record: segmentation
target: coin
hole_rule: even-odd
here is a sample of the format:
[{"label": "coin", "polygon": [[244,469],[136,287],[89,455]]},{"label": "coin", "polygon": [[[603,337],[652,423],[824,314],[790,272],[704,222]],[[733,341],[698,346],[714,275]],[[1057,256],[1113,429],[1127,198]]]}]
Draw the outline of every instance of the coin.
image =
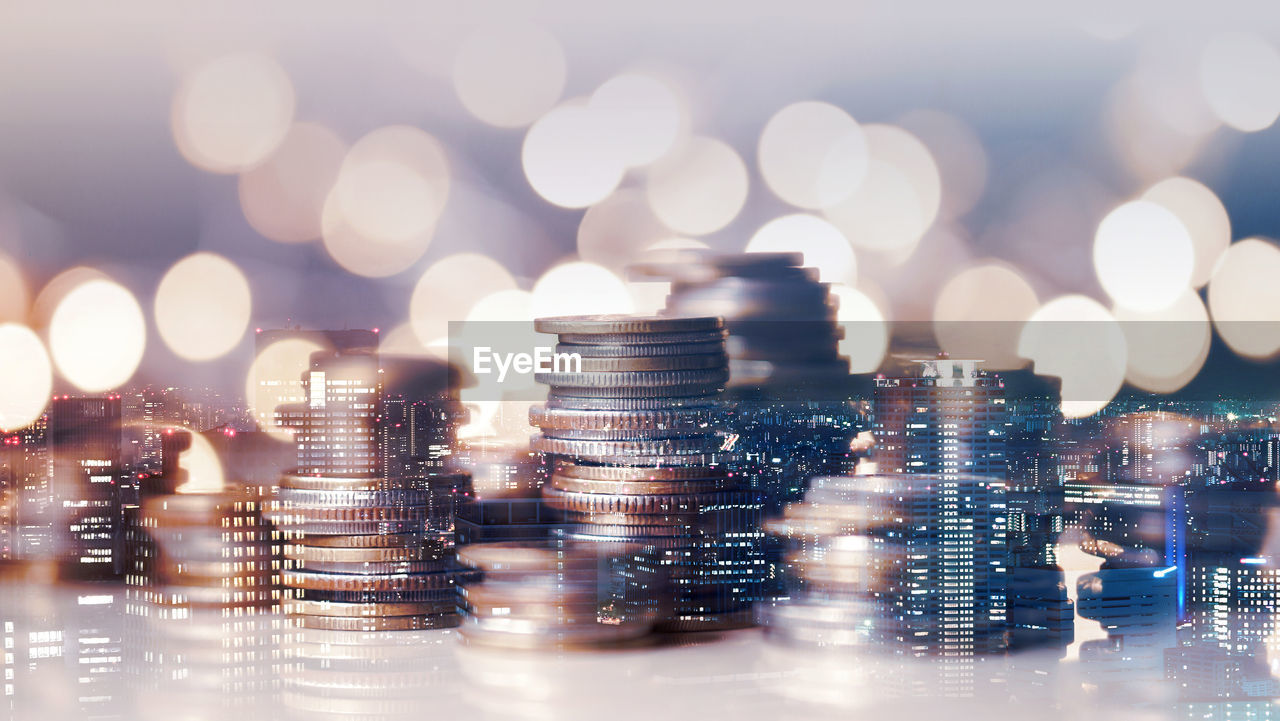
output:
[{"label": "coin", "polygon": [[333,562],[294,560],[296,570],[320,573],[345,574],[406,574],[431,573],[449,569],[453,564],[451,559],[423,561],[373,562]]},{"label": "coin", "polygon": [[312,562],[354,563],[373,562],[387,563],[412,561],[417,562],[428,561],[437,562],[444,550],[442,544],[436,543],[424,543],[409,546],[370,548],[331,548],[294,545],[288,546],[285,550],[285,557]]},{"label": "coin", "polygon": [[356,477],[322,477],[286,475],[280,479],[280,488],[285,489],[327,491],[373,491],[406,490],[425,490],[465,483],[467,474],[442,473],[426,477],[414,477],[388,480],[380,478]]},{"label": "coin", "polygon": [[594,394],[617,397],[642,397],[654,395],[679,395],[674,393],[666,393],[649,389],[706,385],[714,386],[723,384],[728,378],[725,362],[712,367],[696,370],[593,372],[564,373],[560,372],[535,373],[535,379],[556,389],[578,388],[608,391]]},{"label": "coin", "polygon": [[330,616],[348,618],[366,618],[419,615],[439,613],[452,610],[452,604],[433,602],[375,603],[356,603],[293,599],[283,602],[283,609],[286,613],[307,616]]},{"label": "coin", "polygon": [[707,428],[719,415],[719,409],[698,407],[665,409],[649,411],[615,411],[563,409],[532,406],[529,413],[530,424],[544,429],[634,431],[654,430],[691,429]]},{"label": "coin", "polygon": [[301,534],[305,545],[323,545],[319,543],[313,544],[312,539],[317,536],[375,536],[399,534],[421,534],[426,531],[424,519],[391,521],[339,521],[303,520],[288,525],[288,530]]},{"label": "coin", "polygon": [[464,546],[458,548],[457,557],[460,563],[487,571],[505,570],[544,571],[554,571],[569,568],[594,568],[597,562],[593,556],[586,555],[582,550],[576,551],[554,542],[536,545],[524,542],[497,542]]},{"label": "coin", "polygon": [[718,353],[695,355],[675,355],[648,357],[605,358],[591,357],[580,357],[578,362],[569,364],[582,373],[650,372],[665,371],[680,371],[713,369],[726,367],[728,358],[721,349]]},{"label": "coin", "polygon": [[742,485],[737,478],[720,478],[668,481],[606,481],[579,479],[561,475],[551,475],[548,486],[561,491],[583,493],[612,493],[632,495],[657,494],[706,493],[717,491],[736,490]]},{"label": "coin", "polygon": [[571,343],[559,343],[554,350],[558,353],[576,354],[584,358],[652,358],[678,356],[718,355],[726,352],[723,338],[708,342],[688,343],[622,344]]},{"label": "coin", "polygon": [[648,514],[644,515],[624,513],[584,512],[564,510],[559,511],[569,523],[594,524],[616,526],[682,526],[697,527],[704,521],[706,513],[701,512],[689,512],[662,514]]},{"label": "coin", "polygon": [[300,524],[312,521],[345,522],[397,522],[420,521],[432,515],[431,509],[421,506],[383,506],[349,507],[289,504],[283,513]]},{"label": "coin", "polygon": [[456,587],[446,589],[378,591],[352,591],[305,589],[295,589],[295,599],[306,601],[323,601],[343,603],[367,603],[384,604],[407,603],[456,603],[458,595]]},{"label": "coin", "polygon": [[455,610],[430,614],[385,616],[381,617],[356,617],[309,615],[298,615],[298,623],[302,628],[342,631],[365,631],[420,630],[458,627],[461,619]]},{"label": "coin", "polygon": [[297,539],[294,543],[310,548],[332,548],[337,549],[400,548],[429,547],[433,544],[439,544],[441,540],[432,535],[421,532],[421,528],[416,532],[346,535],[328,535],[316,534]]},{"label": "coin", "polygon": [[657,316],[607,315],[584,315],[541,318],[534,320],[535,331],[543,333],[566,334],[585,334],[589,335],[612,334],[686,333],[715,331],[722,328],[722,320],[716,317],[687,317],[681,318]]},{"label": "coin", "polygon": [[297,506],[322,506],[326,505],[367,507],[372,506],[420,506],[427,505],[437,493],[427,490],[410,490],[404,489],[369,491],[300,490],[282,488],[278,497],[286,503],[286,508]]},{"label": "coin", "polygon": [[722,468],[692,467],[603,466],[575,463],[565,460],[557,460],[554,467],[554,473],[563,476],[590,480],[647,481],[694,480],[713,478],[729,477],[729,472]]},{"label": "coin", "polygon": [[643,461],[643,457],[707,454],[719,452],[724,443],[724,439],[712,435],[683,438],[672,438],[616,441],[596,441],[553,438],[538,434],[531,438],[530,445],[533,450],[547,454],[576,457],[617,457]]},{"label": "coin", "polygon": [[575,441],[610,441],[617,442],[651,440],[655,441],[700,438],[718,438],[710,429],[660,429],[626,430],[568,429],[544,428],[542,435],[551,438]]},{"label": "coin", "polygon": [[707,343],[723,343],[728,333],[723,328],[711,331],[646,333],[560,333],[557,340],[561,344],[575,344],[609,346]]},{"label": "coin", "polygon": [[648,631],[648,626],[641,624],[615,624],[596,623],[579,626],[563,626],[555,624],[541,624],[522,619],[485,618],[469,617],[459,627],[460,634],[469,643],[510,648],[531,649],[565,649],[594,647],[602,645],[614,645],[642,638]]},{"label": "coin", "polygon": [[613,493],[591,493],[569,492],[550,486],[543,488],[543,498],[554,508],[562,510],[587,513],[659,514],[697,512],[717,509],[726,505],[745,505],[759,502],[759,495],[753,492],[727,491],[698,494],[664,494],[628,495]]},{"label": "coin", "polygon": [[721,387],[702,387],[692,395],[676,397],[631,398],[577,397],[572,395],[553,392],[549,394],[546,405],[548,409],[618,411],[662,410],[676,408],[701,408],[705,409],[721,407],[718,400]]},{"label": "coin", "polygon": [[336,591],[397,591],[451,588],[456,582],[456,574],[447,572],[422,574],[337,574],[315,573],[294,570],[283,572],[283,584],[295,588]]}]

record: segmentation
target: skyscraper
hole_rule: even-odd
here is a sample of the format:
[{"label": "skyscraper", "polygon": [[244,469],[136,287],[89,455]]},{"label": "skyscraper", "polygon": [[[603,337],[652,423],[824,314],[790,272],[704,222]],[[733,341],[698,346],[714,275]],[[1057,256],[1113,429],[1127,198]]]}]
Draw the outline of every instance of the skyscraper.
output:
[{"label": "skyscraper", "polygon": [[[260,354],[268,347],[280,341],[289,340],[308,341],[324,351],[335,352],[348,352],[361,351],[376,353],[380,338],[376,330],[306,330],[299,328],[284,329],[268,329],[258,331],[255,338],[255,353]],[[282,417],[278,409],[305,403],[309,398],[307,382],[309,376],[304,374],[292,377],[262,377],[258,379],[256,419],[261,428],[270,428],[287,424],[289,419]]]},{"label": "skyscraper", "polygon": [[116,541],[120,520],[118,485],[121,468],[121,401],[118,395],[94,397],[56,397],[50,405],[47,437],[53,468],[53,496],[56,502],[55,546],[58,558],[68,565],[67,572],[79,577],[100,578],[118,574]]},{"label": "skyscraper", "polygon": [[362,350],[322,351],[312,355],[310,368],[303,381],[306,399],[303,403],[285,407],[288,425],[296,425],[295,440],[298,450],[297,473],[301,475],[330,476],[338,475],[370,477],[381,473],[378,432],[382,395],[381,373],[376,352]]},{"label": "skyscraper", "polygon": [[1004,388],[999,378],[977,369],[977,360],[960,360],[943,358],[913,361],[916,373],[893,378],[877,377],[875,391],[875,439],[874,458],[879,473],[925,473],[953,476],[967,474],[990,476],[1005,479],[1007,475],[1005,445],[1007,419]]},{"label": "skyscraper", "polygon": [[876,378],[873,459],[880,474],[902,474],[896,492],[878,495],[879,511],[901,521],[905,586],[895,599],[904,633],[901,643],[947,657],[964,657],[1002,649],[1008,610],[1008,523],[1004,440],[1006,419],[1004,389],[998,378],[978,370],[978,361],[941,358],[915,361],[915,372],[898,378]]}]

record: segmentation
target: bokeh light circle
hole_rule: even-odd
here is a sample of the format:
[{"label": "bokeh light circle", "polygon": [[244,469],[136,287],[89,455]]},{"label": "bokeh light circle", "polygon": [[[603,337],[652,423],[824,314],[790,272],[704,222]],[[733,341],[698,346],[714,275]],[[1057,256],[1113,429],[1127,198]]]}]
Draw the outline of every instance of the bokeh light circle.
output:
[{"label": "bokeh light circle", "polygon": [[44,345],[36,334],[25,326],[14,323],[0,323],[0,368],[5,369],[0,375],[0,431],[12,431],[32,424],[39,418],[47,404],[52,390],[52,367]]},{"label": "bokeh light circle", "polygon": [[1170,306],[1190,285],[1195,262],[1193,242],[1189,233],[1177,216],[1163,206],[1149,201],[1133,201],[1119,206],[1108,214],[1098,226],[1093,248],[1093,260],[1095,271],[1104,290],[1118,305],[1137,311],[1156,311]]},{"label": "bokeh light circle", "polygon": [[55,311],[62,300],[70,291],[91,280],[100,279],[110,280],[109,276],[100,270],[85,266],[76,266],[60,273],[46,283],[37,296],[32,306],[32,326],[38,328],[47,327]]},{"label": "bokeh light circle", "polygon": [[322,233],[321,219],[324,202],[336,180],[347,149],[342,140],[328,128],[314,123],[295,123],[278,148],[265,162],[241,174],[238,183],[238,191],[242,212],[251,227],[266,238],[283,243],[307,242],[320,238]]},{"label": "bokeh light circle", "polygon": [[154,304],[156,326],[162,339],[175,354],[188,360],[203,361],[222,356],[238,344],[248,326],[252,307],[251,293],[248,281],[238,267],[223,257],[215,254],[202,252],[191,255],[179,261],[168,270],[158,286]]},{"label": "bokeh light circle", "polygon": [[922,141],[930,152],[938,168],[942,191],[940,213],[951,218],[962,216],[974,207],[982,197],[987,184],[989,161],[981,140],[970,126],[955,116],[935,110],[917,110],[909,113],[899,120],[899,125]]},{"label": "bokeh light circle", "polygon": [[21,322],[26,320],[29,301],[29,292],[20,267],[12,257],[0,251],[0,322]]},{"label": "bokeh light circle", "polygon": [[1280,115],[1280,52],[1272,44],[1251,33],[1224,33],[1211,38],[1203,50],[1199,69],[1201,88],[1211,109],[1222,122],[1241,131],[1252,132],[1270,127]]},{"label": "bokeh light circle", "polygon": [[928,149],[920,140],[903,129],[891,125],[873,124],[862,127],[868,144],[869,159],[866,176],[855,192],[844,200],[824,209],[825,216],[838,227],[856,248],[884,252],[907,253],[932,226],[938,215],[941,202],[941,177],[937,165]]},{"label": "bokeh light circle", "polygon": [[1280,248],[1266,240],[1251,238],[1232,243],[1222,256],[1213,273],[1207,292],[1209,311],[1218,334],[1236,353],[1252,358],[1270,358],[1280,351],[1280,282]]},{"label": "bokeh light circle", "polygon": [[532,290],[531,309],[533,318],[568,315],[634,313],[634,301],[625,282],[605,267],[588,262],[570,262],[553,267],[537,280]]},{"label": "bokeh light circle", "polygon": [[626,73],[615,76],[601,85],[590,97],[589,108],[612,140],[612,151],[620,163],[629,167],[643,166],[654,162],[670,151],[682,134],[687,124],[686,114],[678,97],[667,84],[653,76],[639,73]]},{"label": "bokeh light circle", "polygon": [[410,301],[409,312],[410,322],[419,342],[425,346],[449,334],[449,323],[464,321],[478,301],[494,293],[516,288],[516,282],[504,266],[488,256],[476,253],[458,253],[438,260],[426,270],[416,284]]},{"label": "bokeh light circle", "polygon": [[556,38],[544,30],[532,25],[513,25],[487,26],[471,33],[461,42],[453,67],[454,87],[461,102],[470,113],[483,122],[497,127],[512,128],[528,125],[553,106],[559,99],[565,86],[566,62],[563,50]]},{"label": "bokeh light circle", "polygon": [[844,328],[845,334],[838,346],[839,353],[850,360],[850,373],[871,373],[879,368],[888,350],[889,342],[889,329],[884,315],[879,306],[867,295],[849,286],[837,283],[830,286],[830,293],[837,302],[837,322]]},{"label": "bokeh light circle", "polygon": [[428,247],[449,196],[451,181],[449,163],[443,146],[431,135],[410,126],[389,126],[371,132],[355,143],[345,157],[336,182],[326,199],[321,217],[324,243],[332,258],[350,272],[370,277],[383,277],[402,272],[419,259]]},{"label": "bokeh light circle", "polygon": [[192,165],[211,172],[232,173],[250,168],[266,159],[283,140],[293,119],[296,99],[292,84],[285,70],[271,57],[255,52],[245,52],[222,56],[200,65],[184,78],[175,96],[171,113],[172,132],[179,151]]},{"label": "bokeh light circle", "polygon": [[761,174],[767,186],[781,199],[793,205],[808,209],[820,209],[844,200],[854,193],[867,175],[868,153],[867,141],[861,127],[846,111],[828,103],[813,101],[803,101],[786,106],[770,118],[762,131],[758,148],[758,158]]},{"label": "bokeh light circle", "polygon": [[563,104],[544,115],[529,128],[522,147],[522,167],[532,188],[548,202],[565,208],[581,208],[595,204],[611,194],[621,181],[625,170],[599,117],[581,102]]},{"label": "bokeh light circle", "polygon": [[333,191],[345,222],[358,234],[389,242],[403,242],[430,232],[445,206],[451,186],[450,168],[445,149],[438,140],[426,132],[407,126],[389,126],[371,132],[356,142],[345,157]]},{"label": "bokeh light circle", "polygon": [[1018,345],[1018,354],[1032,361],[1036,375],[1060,378],[1060,409],[1066,418],[1085,418],[1101,410],[1113,399],[1124,383],[1127,366],[1127,342],[1120,325],[1108,310],[1093,299],[1078,294],[1057,297],[1041,306],[1023,326]]},{"label": "bokeh light circle", "polygon": [[654,214],[643,192],[636,189],[622,189],[587,209],[579,224],[577,235],[577,248],[580,259],[620,271],[635,260],[645,248],[670,236],[670,232]]},{"label": "bokeh light circle", "polygon": [[[302,379],[304,373],[311,368],[311,355],[324,349],[320,344],[310,340],[299,338],[286,338],[274,342],[262,349],[256,356],[246,374],[244,396],[248,404],[250,413],[260,429],[285,440],[292,439],[293,427],[276,425],[275,413],[279,404],[291,402],[304,402],[300,387],[293,384]],[[285,389],[291,389],[300,395],[296,397],[288,397]]]},{"label": "bokeh light circle", "polygon": [[749,182],[747,168],[737,153],[723,141],[705,137],[693,137],[681,148],[651,167],[646,190],[647,196],[656,216],[673,231],[694,235],[703,235],[721,229],[737,216],[746,201]]},{"label": "bokeh light circle", "polygon": [[[179,493],[214,493],[223,491],[225,487],[225,473],[219,456],[211,441],[201,433],[190,433],[191,442],[190,447],[181,453],[177,465],[187,479],[174,490]],[[172,427],[165,430],[186,430],[179,427]]]},{"label": "bokeh light circle", "polygon": [[1192,287],[1201,287],[1207,283],[1218,260],[1231,242],[1231,226],[1225,207],[1213,191],[1197,181],[1183,177],[1172,177],[1155,184],[1143,194],[1142,199],[1159,204],[1177,216],[1190,235],[1194,249],[1194,267],[1191,280]]},{"label": "bokeh light circle", "polygon": [[1168,308],[1150,312],[1140,312],[1118,307],[1114,313],[1126,337],[1128,352],[1126,380],[1135,386],[1154,393],[1173,393],[1191,381],[1202,367],[1209,353],[1212,332],[1208,314],[1198,294],[1194,290],[1188,289]]},{"label": "bokeh light circle", "polygon": [[142,310],[133,295],[122,286],[110,280],[96,279],[79,285],[64,296],[53,313],[49,328],[50,353],[61,375],[84,392],[99,392],[119,387],[133,375],[142,357],[146,342],[146,324]]},{"label": "bokeh light circle", "polygon": [[955,358],[973,358],[983,360],[986,368],[995,370],[1020,368],[1027,362],[1018,353],[1018,341],[1024,324],[1040,306],[1035,291],[1017,270],[997,262],[988,262],[964,269],[948,279],[936,298],[933,311],[934,334],[941,348]]},{"label": "bokeh light circle", "polygon": [[805,265],[817,268],[821,282],[840,283],[853,283],[857,276],[856,256],[847,238],[830,222],[810,214],[796,213],[771,220],[756,231],[746,246],[746,252],[803,252]]}]

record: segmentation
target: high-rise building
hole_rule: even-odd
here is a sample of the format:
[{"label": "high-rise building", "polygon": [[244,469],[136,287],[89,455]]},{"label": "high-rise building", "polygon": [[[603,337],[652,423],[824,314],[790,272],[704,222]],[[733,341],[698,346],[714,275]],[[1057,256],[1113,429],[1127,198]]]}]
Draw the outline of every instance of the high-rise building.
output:
[{"label": "high-rise building", "polygon": [[[296,340],[310,342],[323,351],[334,352],[377,352],[379,341],[378,330],[306,330],[299,328],[284,329],[266,329],[258,331],[255,338],[255,353],[260,354],[269,346],[284,340]],[[258,401],[255,420],[261,428],[271,428],[287,424],[290,419],[282,415],[277,409],[302,404],[309,400],[308,374],[303,373],[295,377],[260,377],[256,397]]]},{"label": "high-rise building", "polygon": [[999,378],[978,369],[979,361],[940,358],[914,361],[916,373],[899,377],[877,377],[875,391],[874,459],[879,473],[925,473],[946,476],[972,475],[991,476],[1004,480],[1007,476],[1005,443],[1007,418],[1003,383]]},{"label": "high-rise building", "polygon": [[58,557],[69,566],[67,570],[78,577],[100,578],[118,574],[117,531],[120,527],[119,478],[121,471],[121,398],[117,395],[93,397],[55,397],[50,405],[47,438],[53,469],[53,495],[57,502],[56,512],[55,541]]},{"label": "high-rise building", "polygon": [[899,492],[878,497],[885,510],[903,519],[904,571],[911,584],[897,601],[905,628],[911,629],[902,642],[927,647],[943,655],[966,656],[1001,649],[1008,613],[1007,474],[1005,453],[1006,415],[1004,388],[999,378],[978,369],[978,361],[941,358],[914,361],[914,372],[900,377],[875,379],[873,459],[878,473],[902,475]]},{"label": "high-rise building", "polygon": [[370,477],[381,473],[378,431],[383,391],[377,353],[366,350],[323,351],[312,354],[310,368],[303,381],[306,401],[283,409],[288,425],[296,427],[294,438],[298,451],[297,473],[301,475],[330,476],[338,475]]},{"label": "high-rise building", "polygon": [[31,425],[0,437],[0,476],[7,477],[8,487],[9,520],[13,525],[10,534],[13,557],[34,558],[49,557],[53,547],[52,529],[54,502],[52,494],[52,470],[46,436],[48,416],[44,414]]}]

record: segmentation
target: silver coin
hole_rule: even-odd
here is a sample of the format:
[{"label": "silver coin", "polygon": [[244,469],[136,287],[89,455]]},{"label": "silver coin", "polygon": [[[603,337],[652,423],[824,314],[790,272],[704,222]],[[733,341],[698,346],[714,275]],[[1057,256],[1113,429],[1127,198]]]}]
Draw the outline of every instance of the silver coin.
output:
[{"label": "silver coin", "polygon": [[723,321],[717,317],[685,317],[616,315],[591,315],[538,318],[534,320],[534,328],[537,332],[555,334],[586,334],[590,335],[607,334],[687,333],[716,331],[723,327]]},{"label": "silver coin", "polygon": [[572,364],[582,373],[605,373],[651,371],[686,371],[724,368],[728,360],[722,349],[719,353],[696,355],[673,355],[650,357],[581,357],[579,363]]},{"label": "silver coin", "polygon": [[544,429],[581,430],[636,431],[694,430],[708,427],[710,423],[719,420],[720,409],[706,408],[679,408],[644,411],[573,410],[533,406],[529,414],[530,424]]},{"label": "silver coin", "polygon": [[424,506],[443,493],[426,490],[383,490],[375,491],[345,490],[305,490],[281,488],[278,493],[278,498],[287,503],[302,506],[322,506],[365,507],[388,506],[395,507]]},{"label": "silver coin", "polygon": [[687,429],[649,429],[637,430],[629,429],[605,430],[591,429],[566,429],[542,428],[543,435],[549,438],[569,440],[606,441],[649,440],[680,439],[715,436],[715,429],[707,428],[693,430]]},{"label": "silver coin", "polygon": [[559,344],[598,345],[605,346],[628,345],[683,344],[722,343],[727,334],[723,328],[714,331],[657,333],[602,333],[596,334],[574,333],[560,333],[558,339]]},{"label": "silver coin", "polygon": [[559,388],[609,389],[618,392],[619,397],[627,397],[626,391],[636,391],[635,395],[639,396],[649,392],[644,389],[701,385],[716,385],[727,380],[727,357],[724,362],[711,369],[687,370],[562,373],[558,372],[544,373],[535,373],[535,381]]},{"label": "silver coin", "polygon": [[555,349],[557,353],[576,353],[584,358],[625,358],[720,354],[725,352],[724,340],[720,339],[712,342],[691,343],[643,344],[624,345],[565,343],[558,343]]},{"label": "silver coin", "polygon": [[638,495],[572,492],[564,491],[549,486],[543,488],[543,497],[553,508],[591,513],[619,513],[642,514],[699,512],[720,508],[726,505],[739,505],[758,502],[758,495],[752,492],[736,491],[721,491],[698,494],[654,494]]},{"label": "silver coin", "polygon": [[625,398],[579,397],[551,392],[545,405],[548,409],[618,411],[664,410],[675,408],[691,408],[710,409],[723,407],[719,399],[721,390],[717,387],[713,392],[705,389],[700,393],[675,397]]},{"label": "silver coin", "polygon": [[457,565],[451,558],[431,561],[369,562],[344,562],[295,560],[296,569],[309,572],[343,574],[409,574],[439,572]]},{"label": "silver coin", "polygon": [[426,525],[423,519],[408,521],[314,521],[308,520],[289,525],[289,531],[303,534],[304,539],[310,536],[372,536],[410,534],[418,534],[426,532]]},{"label": "silver coin", "polygon": [[[596,399],[676,399],[700,397],[716,397],[723,389],[730,378],[727,370],[721,374],[724,380],[713,383],[670,386],[626,387],[596,387],[551,385],[547,399],[577,398]],[[610,408],[606,404],[598,407],[604,409]]]},{"label": "silver coin", "polygon": [[719,452],[725,441],[717,436],[670,439],[624,440],[616,441],[593,441],[553,438],[538,434],[531,438],[531,448],[536,451],[549,454],[574,457],[613,456],[630,457],[641,456],[673,456],[691,454],[707,454]]}]

